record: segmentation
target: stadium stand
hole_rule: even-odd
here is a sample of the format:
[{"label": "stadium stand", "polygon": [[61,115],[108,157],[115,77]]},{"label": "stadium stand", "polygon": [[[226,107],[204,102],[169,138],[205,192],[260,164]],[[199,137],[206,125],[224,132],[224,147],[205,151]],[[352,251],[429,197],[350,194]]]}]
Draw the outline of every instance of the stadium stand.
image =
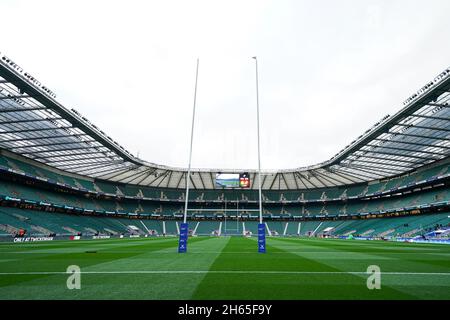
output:
[{"label": "stadium stand", "polygon": [[[186,170],[150,164],[135,157],[76,111],[67,109],[56,101],[54,96],[27,80],[22,71],[2,56],[0,60],[0,234],[8,238],[25,229],[27,234],[67,236],[82,235],[104,236],[138,235],[157,236],[178,234],[180,222],[184,213]],[[385,117],[329,160],[317,165],[289,170],[266,171],[262,183],[263,215],[269,236],[346,236],[395,237],[424,235],[434,231],[436,225],[448,226],[449,199],[448,186],[449,180],[450,120],[450,70],[446,69],[433,80],[432,84],[407,100],[401,110],[394,115]],[[191,235],[207,235],[230,234],[243,235],[256,234],[258,214],[251,210],[257,209],[259,196],[256,186],[256,170],[248,170],[251,182],[250,189],[224,189],[215,187],[214,176],[219,170],[193,170],[192,187],[188,201],[190,210],[187,215]]]}]

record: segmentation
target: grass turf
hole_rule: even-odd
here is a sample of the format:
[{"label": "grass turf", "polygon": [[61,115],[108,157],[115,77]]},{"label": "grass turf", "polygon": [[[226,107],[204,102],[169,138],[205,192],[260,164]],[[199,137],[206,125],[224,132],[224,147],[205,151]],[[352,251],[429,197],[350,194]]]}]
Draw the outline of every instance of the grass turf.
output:
[{"label": "grass turf", "polygon": [[[0,243],[0,299],[446,299],[450,299],[450,245],[325,239],[267,238],[267,254],[257,254],[256,249],[256,240],[239,237],[200,237],[189,239],[188,254],[177,254],[177,239],[173,238],[91,240],[87,241],[63,241],[32,243]],[[81,269],[81,290],[68,290],[65,283],[69,275],[65,273],[68,265],[78,265]],[[366,285],[367,277],[366,270],[369,265],[378,265],[381,270],[381,290],[369,290]]]}]

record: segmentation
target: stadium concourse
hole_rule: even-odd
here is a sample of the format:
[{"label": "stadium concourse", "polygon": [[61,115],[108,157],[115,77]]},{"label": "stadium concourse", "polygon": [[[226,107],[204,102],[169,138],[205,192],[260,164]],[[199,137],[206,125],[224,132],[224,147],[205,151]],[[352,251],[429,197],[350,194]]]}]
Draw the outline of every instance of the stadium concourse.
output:
[{"label": "stadium concourse", "polygon": [[[184,211],[187,170],[149,163],[132,155],[74,109],[69,110],[58,102],[54,93],[8,57],[0,53],[0,239],[7,240],[31,237],[57,238],[162,236],[177,235]],[[448,68],[407,99],[395,115],[385,117],[330,159],[320,164],[299,168],[262,172],[263,218],[268,236],[344,237],[430,239],[446,240],[449,236],[449,205],[450,93],[450,71]],[[192,188],[188,201],[190,210],[188,214],[190,235],[240,235],[251,236],[257,234],[258,209],[257,170],[243,170],[250,177],[250,189],[218,188],[214,180],[215,174],[231,172],[219,169],[194,169],[189,177]]]}]

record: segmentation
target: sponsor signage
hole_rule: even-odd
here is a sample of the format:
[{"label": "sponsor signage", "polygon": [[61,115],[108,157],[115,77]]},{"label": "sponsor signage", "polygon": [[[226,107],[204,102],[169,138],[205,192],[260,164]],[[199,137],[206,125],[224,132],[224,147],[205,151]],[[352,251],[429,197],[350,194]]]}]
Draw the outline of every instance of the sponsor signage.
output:
[{"label": "sponsor signage", "polygon": [[92,239],[107,239],[112,238],[108,235],[100,235],[96,236],[93,236]]},{"label": "sponsor signage", "polygon": [[32,242],[47,241],[51,241],[55,238],[51,237],[27,237],[23,238],[14,238],[14,243]]}]

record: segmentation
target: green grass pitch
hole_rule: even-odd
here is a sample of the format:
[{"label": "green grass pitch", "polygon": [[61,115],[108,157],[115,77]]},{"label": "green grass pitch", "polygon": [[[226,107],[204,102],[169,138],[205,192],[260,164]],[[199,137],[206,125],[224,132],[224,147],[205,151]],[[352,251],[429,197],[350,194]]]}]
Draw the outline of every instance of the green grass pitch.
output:
[{"label": "green grass pitch", "polygon": [[[237,237],[198,237],[189,239],[187,254],[177,254],[177,238],[153,238],[76,241],[61,241],[34,243],[0,243],[0,299],[257,299],[450,299],[450,245],[326,239],[267,238],[267,254],[257,254],[256,239]],[[78,265],[81,269],[81,290],[69,290],[66,285],[67,277],[66,270],[69,265]],[[378,265],[381,270],[381,290],[368,290],[366,283],[369,276],[366,272],[369,265]]]}]

